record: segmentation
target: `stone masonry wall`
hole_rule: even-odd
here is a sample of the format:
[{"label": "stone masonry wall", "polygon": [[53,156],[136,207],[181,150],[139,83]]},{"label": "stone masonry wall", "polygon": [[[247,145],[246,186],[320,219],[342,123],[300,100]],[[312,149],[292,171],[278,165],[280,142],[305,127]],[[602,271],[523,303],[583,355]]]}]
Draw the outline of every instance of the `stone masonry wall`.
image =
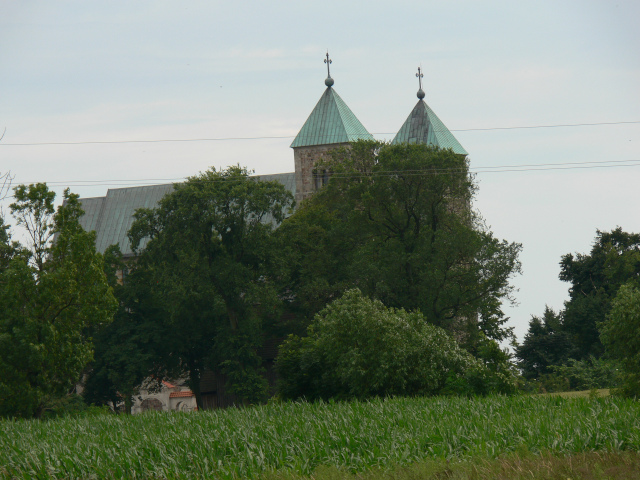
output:
[{"label": "stone masonry wall", "polygon": [[294,148],[295,175],[296,177],[296,203],[300,203],[304,199],[312,195],[322,184],[320,179],[316,181],[313,171],[317,162],[321,159],[329,157],[328,152],[336,148],[350,145],[347,143],[340,144],[318,145],[314,146],[298,147]]}]

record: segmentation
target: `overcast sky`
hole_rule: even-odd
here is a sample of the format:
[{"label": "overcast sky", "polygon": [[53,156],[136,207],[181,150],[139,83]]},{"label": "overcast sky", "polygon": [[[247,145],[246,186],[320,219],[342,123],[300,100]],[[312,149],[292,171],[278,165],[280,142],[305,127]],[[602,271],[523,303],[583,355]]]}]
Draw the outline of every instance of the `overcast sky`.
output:
[{"label": "overcast sky", "polygon": [[[560,256],[570,252],[589,252],[597,229],[640,232],[640,38],[638,1],[366,1],[179,2],[171,1],[0,1],[0,133],[7,128],[0,145],[0,174],[10,171],[16,183],[46,182],[58,192],[67,187],[84,197],[105,195],[108,188],[181,180],[213,166],[244,165],[260,174],[294,171],[293,151],[288,147],[324,91],[324,54],[330,50],[334,87],[361,122],[378,139],[392,139],[416,103],[418,65],[424,70],[425,100],[466,149],[480,189],[475,204],[497,237],[522,243],[523,275],[514,279],[519,306],[505,309],[521,341],[532,314],[540,316],[546,304],[559,310],[567,298],[567,284],[558,280]],[[113,142],[207,139],[187,142],[50,144],[54,142]],[[577,124],[601,124],[568,127],[514,128]]]}]

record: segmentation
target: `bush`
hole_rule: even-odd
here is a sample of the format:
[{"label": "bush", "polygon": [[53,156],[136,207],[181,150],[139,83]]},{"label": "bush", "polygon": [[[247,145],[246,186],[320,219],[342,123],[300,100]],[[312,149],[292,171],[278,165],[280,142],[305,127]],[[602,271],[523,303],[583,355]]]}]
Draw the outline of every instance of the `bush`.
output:
[{"label": "bush", "polygon": [[486,395],[494,393],[505,394],[513,394],[517,392],[518,373],[515,366],[511,361],[512,356],[505,350],[501,349],[497,342],[481,334],[477,347],[476,358],[480,361],[475,365],[466,371],[463,378],[456,381],[450,377],[444,393],[468,395]]},{"label": "bush", "polygon": [[579,361],[574,359],[569,359],[566,365],[552,366],[551,368],[558,377],[565,378],[568,382],[570,390],[582,390],[608,388],[617,387],[620,381],[620,376],[617,363],[610,360],[599,359],[592,356],[587,359]]},{"label": "bush", "polygon": [[52,399],[45,403],[42,413],[42,419],[50,419],[62,417],[93,416],[109,414],[113,413],[108,406],[101,406],[87,405],[81,395],[75,394],[70,394],[58,398]]},{"label": "bush", "polygon": [[619,363],[613,360],[599,359],[592,356],[584,360],[569,359],[564,365],[549,366],[552,373],[542,375],[538,378],[526,381],[520,386],[521,390],[530,393],[546,393],[572,391],[580,391],[593,389],[614,388],[619,386],[622,381],[622,375]]},{"label": "bush", "polygon": [[640,397],[640,290],[634,283],[630,282],[621,287],[613,301],[611,310],[606,320],[599,325],[602,340],[608,355],[619,360],[622,367],[624,378],[620,389],[616,393],[630,397]]},{"label": "bush", "polygon": [[[485,393],[481,390],[494,390],[482,382],[496,378],[485,365],[463,349],[442,329],[429,324],[420,313],[385,307],[380,301],[367,299],[357,288],[346,292],[343,297],[326,306],[314,319],[308,329],[308,336],[302,338],[292,335],[281,346],[276,366],[280,377],[279,392],[284,399],[305,398],[309,400],[334,398],[339,399],[402,395],[429,395],[439,393],[448,385],[450,393]],[[480,384],[482,389],[470,384],[470,380]]]}]

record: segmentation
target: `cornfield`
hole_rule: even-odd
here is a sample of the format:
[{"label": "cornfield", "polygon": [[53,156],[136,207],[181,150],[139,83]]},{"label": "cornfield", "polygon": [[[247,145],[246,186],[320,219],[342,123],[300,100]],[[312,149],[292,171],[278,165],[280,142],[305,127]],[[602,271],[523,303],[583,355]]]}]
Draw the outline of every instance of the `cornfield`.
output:
[{"label": "cornfield", "polygon": [[0,478],[222,478],[256,478],[273,471],[288,471],[309,476],[317,466],[335,466],[352,472],[410,464],[433,458],[495,457],[510,452],[549,452],[560,455],[594,451],[640,450],[640,402],[615,398],[577,398],[519,396],[472,399],[450,397],[377,399],[366,402],[334,403],[276,403],[256,407],[187,413],[151,413],[134,416],[105,415],[90,417],[71,417],[47,421],[25,420],[0,420]]}]

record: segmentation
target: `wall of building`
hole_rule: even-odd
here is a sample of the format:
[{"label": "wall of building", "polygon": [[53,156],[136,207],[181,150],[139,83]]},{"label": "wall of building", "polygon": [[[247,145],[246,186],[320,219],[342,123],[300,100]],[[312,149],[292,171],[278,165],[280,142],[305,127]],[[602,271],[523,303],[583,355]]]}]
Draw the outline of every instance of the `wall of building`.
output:
[{"label": "wall of building", "polygon": [[317,191],[322,186],[326,176],[321,172],[314,173],[315,165],[322,159],[330,159],[329,151],[342,147],[348,147],[350,143],[341,143],[339,144],[319,145],[300,147],[294,147],[294,154],[296,185],[296,203],[300,203],[303,199],[307,198]]}]

